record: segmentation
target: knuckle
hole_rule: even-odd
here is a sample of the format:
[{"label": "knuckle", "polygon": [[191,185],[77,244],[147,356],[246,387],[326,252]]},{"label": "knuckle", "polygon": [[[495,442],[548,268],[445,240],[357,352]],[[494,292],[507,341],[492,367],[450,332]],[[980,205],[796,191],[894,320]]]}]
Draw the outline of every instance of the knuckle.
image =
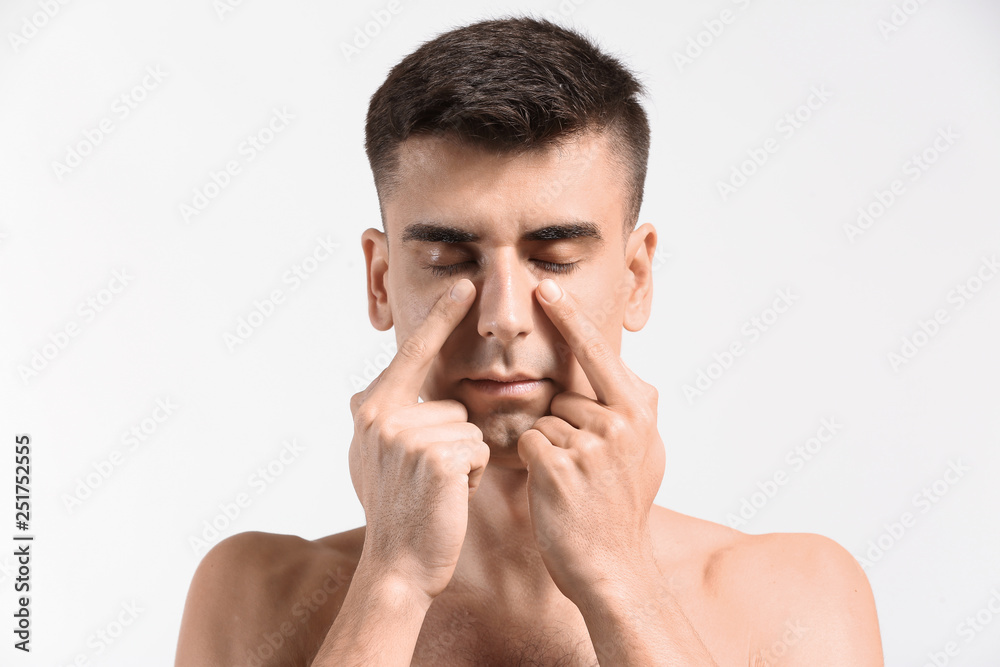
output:
[{"label": "knuckle", "polygon": [[476,444],[476,446],[479,456],[482,461],[484,465],[490,460],[491,454],[490,448],[481,438]]},{"label": "knuckle", "polygon": [[387,442],[393,441],[404,431],[405,427],[399,423],[399,418],[393,414],[381,414],[374,425],[380,438]]},{"label": "knuckle", "polygon": [[369,402],[362,402],[355,411],[355,426],[362,431],[372,428],[379,415],[376,405]]},{"label": "knuckle", "polygon": [[414,334],[406,339],[398,349],[397,354],[403,358],[410,361],[417,361],[423,358],[427,349],[427,343],[421,336]]},{"label": "knuckle", "polygon": [[582,431],[578,431],[573,433],[568,437],[567,442],[569,448],[577,450],[583,453],[591,452],[596,449],[599,443],[598,439],[588,432]]},{"label": "knuckle", "polygon": [[562,420],[554,415],[543,415],[536,420],[533,425],[533,430],[540,434],[541,434],[541,429],[546,427],[558,421]]},{"label": "knuckle", "polygon": [[518,445],[521,447],[522,443],[526,446],[530,446],[541,433],[533,427],[522,432],[518,439]]},{"label": "knuckle", "polygon": [[573,321],[577,319],[579,315],[579,312],[576,306],[567,299],[562,299],[558,308],[558,312],[561,318],[565,321]]},{"label": "knuckle", "polygon": [[354,407],[360,404],[363,400],[367,390],[367,387],[353,394],[350,399],[350,402],[353,408]]},{"label": "knuckle", "polygon": [[604,431],[607,437],[612,438],[619,438],[625,435],[629,429],[629,423],[624,417],[618,414],[615,414],[608,417],[604,425]]},{"label": "knuckle", "polygon": [[565,450],[560,450],[551,455],[550,459],[546,464],[546,468],[555,479],[566,479],[576,466],[572,459]]},{"label": "knuckle", "polygon": [[637,422],[643,424],[655,423],[657,419],[657,411],[655,403],[651,406],[641,405],[635,407],[634,412]]},{"label": "knuckle", "polygon": [[446,447],[431,447],[424,450],[422,456],[431,469],[440,474],[452,474],[458,469],[460,469],[466,456],[463,452],[463,447],[455,443],[451,443],[451,445]]},{"label": "knuckle", "polygon": [[487,451],[486,456],[488,456],[488,447],[483,442],[472,439],[468,439],[461,442],[460,452],[461,452],[460,458],[464,466],[475,467],[472,465],[483,456],[483,448],[485,447]]},{"label": "knuckle", "polygon": [[586,339],[581,347],[581,353],[585,359],[591,362],[598,363],[606,361],[611,355],[613,351],[608,343],[601,338],[597,337]]}]

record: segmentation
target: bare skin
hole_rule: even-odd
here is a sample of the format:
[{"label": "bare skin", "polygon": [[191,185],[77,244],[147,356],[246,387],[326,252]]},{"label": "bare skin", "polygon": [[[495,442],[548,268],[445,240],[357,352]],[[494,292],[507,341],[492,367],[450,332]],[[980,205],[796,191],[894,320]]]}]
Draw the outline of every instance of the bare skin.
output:
[{"label": "bare skin", "polygon": [[[281,535],[246,533],[226,539],[205,556],[191,583],[175,663],[185,665],[700,665],[882,665],[876,608],[867,579],[854,558],[834,541],[812,534],[750,535],[653,505],[666,463],[656,424],[656,391],[620,359],[621,330],[641,330],[650,313],[656,231],[646,223],[622,238],[627,206],[623,179],[605,136],[588,132],[561,146],[504,157],[442,137],[413,137],[401,146],[399,187],[383,201],[387,233],[369,228],[361,237],[367,264],[370,320],[380,331],[394,327],[400,350],[382,375],[350,401],[356,427],[349,454],[352,481],[366,514],[367,526],[312,541]],[[488,377],[534,379],[534,384],[472,381]],[[554,282],[561,289],[553,300],[542,292]],[[450,297],[455,285],[466,287],[465,298]]]}]

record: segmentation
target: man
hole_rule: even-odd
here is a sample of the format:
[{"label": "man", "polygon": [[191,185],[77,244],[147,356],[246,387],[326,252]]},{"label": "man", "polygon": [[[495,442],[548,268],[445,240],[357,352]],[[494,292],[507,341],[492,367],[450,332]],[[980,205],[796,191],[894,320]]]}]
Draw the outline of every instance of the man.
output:
[{"label": "man", "polygon": [[366,514],[366,526],[312,541],[291,536],[246,533],[224,540],[203,559],[191,584],[177,651],[177,665],[751,665],[881,665],[882,654],[874,601],[866,577],[852,556],[830,539],[808,534],[749,535],[653,505],[665,468],[664,447],[657,430],[657,393],[619,358],[622,328],[637,332],[650,316],[656,232],[649,223],[637,227],[650,135],[636,78],[584,38],[545,21],[513,19],[488,21],[453,30],[420,47],[395,67],[370,102],[365,141],[379,196],[384,232],[369,228],[363,235],[371,323],[381,331],[394,326],[399,352],[378,378],[351,399],[355,430],[349,453],[351,477]]}]

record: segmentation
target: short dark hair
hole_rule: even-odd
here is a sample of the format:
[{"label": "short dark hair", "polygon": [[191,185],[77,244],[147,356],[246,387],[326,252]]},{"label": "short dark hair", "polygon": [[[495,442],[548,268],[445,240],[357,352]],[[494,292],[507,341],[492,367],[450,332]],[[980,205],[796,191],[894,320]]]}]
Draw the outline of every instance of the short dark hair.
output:
[{"label": "short dark hair", "polygon": [[641,205],[648,158],[650,135],[648,119],[638,98],[646,92],[642,84],[618,59],[603,52],[589,38],[544,19],[518,17],[483,21],[448,31],[420,46],[391,69],[385,81],[372,96],[367,113],[365,146],[384,218],[384,202],[398,182],[398,145],[414,134],[451,134],[472,144],[512,153],[551,145],[591,129],[605,133],[622,168],[627,194],[626,233],[635,228]]}]

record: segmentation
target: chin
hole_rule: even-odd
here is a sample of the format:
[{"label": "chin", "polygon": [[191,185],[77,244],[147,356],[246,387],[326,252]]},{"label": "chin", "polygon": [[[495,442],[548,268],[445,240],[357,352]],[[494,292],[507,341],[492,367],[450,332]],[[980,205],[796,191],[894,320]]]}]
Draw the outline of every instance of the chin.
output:
[{"label": "chin", "polygon": [[516,457],[517,442],[522,433],[531,428],[535,422],[544,412],[527,412],[522,409],[518,411],[482,413],[470,410],[469,415],[469,421],[479,427],[483,434],[484,441],[491,447],[491,456],[507,452]]}]

